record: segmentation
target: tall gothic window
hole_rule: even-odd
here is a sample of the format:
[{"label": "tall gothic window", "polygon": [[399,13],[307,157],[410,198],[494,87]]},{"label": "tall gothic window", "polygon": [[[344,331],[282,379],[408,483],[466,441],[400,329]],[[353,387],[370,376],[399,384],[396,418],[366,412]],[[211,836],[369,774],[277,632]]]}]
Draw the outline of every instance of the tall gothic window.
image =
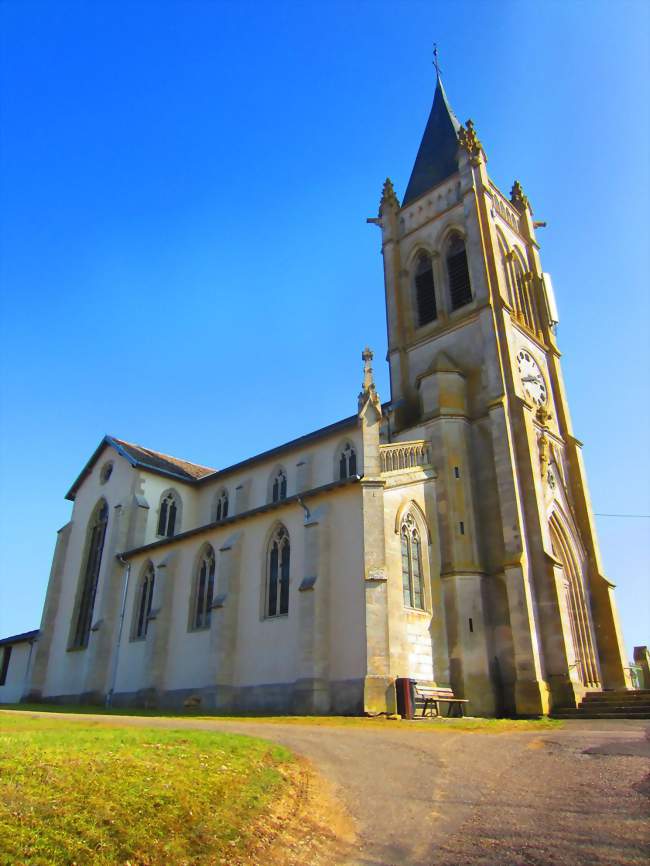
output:
[{"label": "tall gothic window", "polygon": [[401,527],[401,539],[402,573],[404,604],[409,607],[423,610],[425,607],[423,581],[421,547],[420,537],[415,520],[409,512],[403,520]]},{"label": "tall gothic window", "polygon": [[451,309],[455,310],[471,302],[472,296],[465,243],[460,235],[454,234],[449,241],[446,258],[450,295]]},{"label": "tall gothic window", "polygon": [[218,521],[225,520],[228,516],[229,501],[228,500],[228,492],[224,489],[217,497],[215,511],[215,520]]},{"label": "tall gothic window", "polygon": [[280,469],[274,477],[272,487],[272,502],[278,502],[287,498],[287,477],[284,469]]},{"label": "tall gothic window", "polygon": [[415,274],[415,289],[418,321],[418,325],[422,326],[435,320],[437,316],[437,312],[432,264],[430,257],[423,253],[418,258]]},{"label": "tall gothic window", "polygon": [[135,638],[145,638],[147,634],[149,619],[151,613],[154,587],[155,573],[153,565],[149,562],[145,569],[141,579],[137,601],[137,616],[134,634]]},{"label": "tall gothic window", "polygon": [[269,544],[267,570],[268,570],[266,616],[271,617],[287,614],[289,607],[290,544],[289,536],[284,526],[279,526],[275,531]]},{"label": "tall gothic window", "polygon": [[199,561],[196,576],[196,587],[192,625],[194,629],[209,628],[211,620],[211,610],[213,601],[216,563],[214,549],[209,545],[203,553]]},{"label": "tall gothic window", "polygon": [[356,452],[348,442],[341,453],[339,463],[339,476],[341,480],[355,476],[357,473],[357,465]]},{"label": "tall gothic window", "polygon": [[165,495],[160,504],[158,525],[157,532],[158,536],[166,537],[170,537],[174,536],[177,526],[179,508],[176,494],[172,490]]},{"label": "tall gothic window", "polygon": [[103,550],[108,519],[108,505],[103,499],[95,509],[87,531],[87,550],[82,575],[82,582],[76,622],[70,648],[77,649],[85,648],[88,644]]}]

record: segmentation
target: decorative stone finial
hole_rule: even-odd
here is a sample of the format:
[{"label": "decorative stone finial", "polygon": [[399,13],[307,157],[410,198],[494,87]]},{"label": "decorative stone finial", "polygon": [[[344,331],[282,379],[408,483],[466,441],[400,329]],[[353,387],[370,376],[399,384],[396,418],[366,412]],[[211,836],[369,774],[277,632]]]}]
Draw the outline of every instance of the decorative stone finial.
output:
[{"label": "decorative stone finial", "polygon": [[385,206],[393,207],[399,210],[400,204],[399,200],[396,194],[392,182],[390,178],[387,178],[383,186],[379,210],[380,215],[381,215]]},{"label": "decorative stone finial", "polygon": [[528,197],[524,194],[523,189],[519,181],[515,180],[510,193],[511,198],[511,202],[519,211],[523,212],[528,207],[532,211]]},{"label": "decorative stone finial", "polygon": [[458,136],[460,147],[464,149],[470,157],[477,159],[484,152],[482,144],[478,137],[472,120],[468,119],[465,126],[460,128]]},{"label": "decorative stone finial", "polygon": [[362,359],[364,363],[364,374],[362,388],[358,400],[358,407],[360,412],[369,400],[378,410],[381,416],[381,407],[379,397],[376,391],[373,370],[371,364],[374,357],[373,352],[367,346],[362,353]]}]

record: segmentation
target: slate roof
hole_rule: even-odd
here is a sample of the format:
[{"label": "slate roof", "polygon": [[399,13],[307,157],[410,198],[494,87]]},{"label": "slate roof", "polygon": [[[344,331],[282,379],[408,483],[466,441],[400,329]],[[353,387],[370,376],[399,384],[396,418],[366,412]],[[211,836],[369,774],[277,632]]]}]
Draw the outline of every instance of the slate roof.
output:
[{"label": "slate roof", "polygon": [[106,447],[112,447],[133,466],[137,466],[168,477],[188,482],[195,482],[202,478],[215,473],[216,469],[203,466],[106,435],[101,442],[66,495],[65,499],[74,500],[77,491],[95,464]]},{"label": "slate roof", "polygon": [[[94,466],[106,447],[112,447],[131,464],[164,476],[194,484],[229,473],[268,459],[296,447],[302,446],[312,441],[352,426],[357,423],[357,415],[353,415],[271,449],[220,470],[200,465],[107,435],[102,440],[64,498],[73,501],[77,491]],[[383,404],[386,409],[389,404]]]},{"label": "slate roof", "polygon": [[432,188],[442,182],[458,170],[457,156],[458,144],[458,135],[461,125],[450,106],[441,80],[438,76],[432,107],[403,200],[402,207],[406,206]]},{"label": "slate roof", "polygon": [[14,644],[31,641],[37,638],[39,634],[39,629],[17,634],[6,638],[0,639],[0,646],[11,644]]},{"label": "slate roof", "polygon": [[140,465],[166,472],[170,472],[187,476],[188,480],[196,480],[215,472],[214,468],[206,467],[147,448],[112,437],[109,437]]}]

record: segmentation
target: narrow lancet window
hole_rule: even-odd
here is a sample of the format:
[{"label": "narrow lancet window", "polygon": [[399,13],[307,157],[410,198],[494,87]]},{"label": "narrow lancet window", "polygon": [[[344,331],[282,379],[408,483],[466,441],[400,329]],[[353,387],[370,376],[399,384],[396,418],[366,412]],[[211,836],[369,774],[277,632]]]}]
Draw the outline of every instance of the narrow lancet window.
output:
[{"label": "narrow lancet window", "polygon": [[289,607],[290,544],[289,535],[284,527],[280,526],[275,531],[270,542],[268,554],[268,570],[266,615],[272,617],[287,614]]},{"label": "narrow lancet window", "polygon": [[225,520],[228,516],[228,509],[229,505],[228,498],[228,492],[224,489],[218,496],[216,500],[215,519],[217,521]]},{"label": "narrow lancet window", "polygon": [[420,537],[415,520],[410,512],[404,519],[401,526],[401,547],[403,594],[405,606],[422,610],[425,608]]},{"label": "narrow lancet window", "polygon": [[431,259],[425,254],[421,254],[418,259],[415,275],[415,287],[417,311],[418,326],[422,326],[434,321],[437,317],[437,313],[434,282],[432,263]]},{"label": "narrow lancet window", "polygon": [[178,513],[178,505],[176,496],[174,492],[170,492],[165,495],[160,504],[158,525],[157,532],[158,536],[166,537],[170,537],[174,536],[176,529]]},{"label": "narrow lancet window", "polygon": [[149,563],[143,575],[140,586],[138,599],[137,618],[135,632],[135,638],[145,638],[147,634],[149,619],[151,614],[154,586],[155,574],[153,565]]},{"label": "narrow lancet window", "polygon": [[73,649],[84,649],[88,644],[100,569],[108,519],[108,506],[103,499],[96,509],[88,529],[87,542],[87,550],[83,573],[81,591],[76,622],[71,644]]},{"label": "narrow lancet window", "polygon": [[341,480],[355,476],[357,473],[357,469],[356,452],[348,442],[345,446],[340,456],[339,465],[339,477]]},{"label": "narrow lancet window", "polygon": [[193,621],[193,629],[209,628],[211,621],[211,613],[213,601],[216,564],[214,551],[212,547],[208,546],[203,553],[199,561],[196,576],[196,588]]},{"label": "narrow lancet window", "polygon": [[287,498],[287,479],[286,472],[282,469],[277,472],[277,473],[273,480],[272,491],[272,502],[278,502]]}]

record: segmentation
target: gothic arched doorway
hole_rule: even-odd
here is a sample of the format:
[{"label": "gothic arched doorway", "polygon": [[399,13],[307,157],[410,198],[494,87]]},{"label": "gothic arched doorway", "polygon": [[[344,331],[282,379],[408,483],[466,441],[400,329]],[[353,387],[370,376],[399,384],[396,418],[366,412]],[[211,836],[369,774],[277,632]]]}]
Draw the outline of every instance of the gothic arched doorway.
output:
[{"label": "gothic arched doorway", "polygon": [[588,688],[600,688],[600,679],[592,632],[591,617],[584,589],[582,569],[569,534],[555,512],[550,519],[550,532],[554,556],[563,564],[565,597],[570,629],[570,635],[573,647],[578,674],[583,685]]}]

